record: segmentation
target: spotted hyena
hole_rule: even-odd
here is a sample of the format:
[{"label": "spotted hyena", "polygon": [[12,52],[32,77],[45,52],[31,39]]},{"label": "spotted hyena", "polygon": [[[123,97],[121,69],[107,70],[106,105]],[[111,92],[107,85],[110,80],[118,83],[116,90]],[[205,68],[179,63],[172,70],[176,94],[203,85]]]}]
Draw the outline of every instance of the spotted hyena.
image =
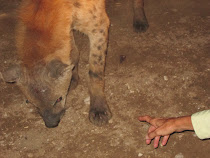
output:
[{"label": "spotted hyena", "polygon": [[148,29],[149,25],[147,19],[145,15],[144,8],[144,0],[133,0],[133,8],[134,12],[133,23],[134,29],[138,32],[144,32]]},{"label": "spotted hyena", "polygon": [[56,127],[59,123],[65,111],[66,98],[69,90],[75,88],[78,82],[78,67],[79,53],[74,41],[73,30],[77,30],[85,34],[89,37],[90,44],[89,63],[89,83],[90,103],[89,118],[92,123],[98,126],[106,124],[111,117],[111,113],[106,101],[104,93],[104,75],[105,59],[107,47],[108,33],[108,29],[110,23],[105,10],[105,0],[23,0],[20,8],[18,12],[19,22],[16,34],[16,41],[18,53],[18,57],[20,58],[20,64],[11,66],[9,69],[1,74],[6,82],[15,82],[25,95],[28,101],[37,107],[47,127]]},{"label": "spotted hyena", "polygon": [[[66,108],[66,99],[69,89],[74,89],[78,83],[78,67],[79,53],[74,41],[73,30],[78,30],[89,36],[90,43],[89,66],[89,83],[90,103],[89,118],[92,123],[98,126],[106,124],[111,117],[111,113],[106,101],[104,93],[104,72],[108,35],[109,21],[105,9],[105,0],[23,0],[20,8],[18,12],[18,20],[19,22],[16,33],[16,42],[20,64],[12,66],[2,73],[3,79],[7,82],[15,82],[23,92],[30,103],[37,107],[47,127],[55,127],[59,124],[60,120],[64,113]],[[134,0],[134,26],[139,32],[144,31],[149,27],[144,13],[143,0]]]}]

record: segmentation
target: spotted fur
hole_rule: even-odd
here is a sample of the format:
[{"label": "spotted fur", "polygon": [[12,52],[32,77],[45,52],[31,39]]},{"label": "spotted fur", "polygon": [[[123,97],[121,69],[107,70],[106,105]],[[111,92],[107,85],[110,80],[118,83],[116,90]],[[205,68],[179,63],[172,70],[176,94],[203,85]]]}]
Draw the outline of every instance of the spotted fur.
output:
[{"label": "spotted fur", "polygon": [[[107,104],[104,93],[104,75],[105,59],[107,47],[109,21],[105,9],[105,0],[23,0],[18,13],[19,15],[19,24],[17,30],[17,43],[18,55],[21,61],[21,64],[18,70],[20,75],[19,77],[10,76],[10,82],[16,82],[29,101],[31,103],[38,107],[40,113],[44,120],[47,127],[56,127],[58,124],[66,108],[66,96],[67,96],[70,84],[71,84],[71,89],[75,88],[78,82],[78,69],[79,53],[74,41],[73,30],[77,30],[87,35],[90,41],[89,66],[89,76],[90,80],[89,84],[90,104],[89,118],[92,123],[98,126],[106,124],[111,117],[111,113]],[[5,78],[11,74],[11,70],[4,74]],[[16,81],[12,81],[11,78],[17,79]]]},{"label": "spotted fur", "polygon": [[[90,41],[89,66],[89,83],[90,103],[89,118],[92,123],[98,126],[106,124],[111,117],[111,113],[106,101],[104,93],[104,77],[105,59],[107,47],[109,21],[105,9],[105,0],[22,0],[20,8],[18,12],[19,22],[16,35],[16,42],[18,53],[21,63],[20,65],[13,65],[6,71],[2,75],[6,82],[16,82],[27,98],[29,102],[37,107],[47,127],[56,127],[64,113],[66,108],[66,98],[70,85],[70,90],[75,88],[77,86],[79,77],[78,74],[78,69],[79,53],[74,41],[73,30],[77,30],[87,35]],[[134,0],[134,27],[140,31],[144,31],[149,27],[144,13],[143,0]]]}]

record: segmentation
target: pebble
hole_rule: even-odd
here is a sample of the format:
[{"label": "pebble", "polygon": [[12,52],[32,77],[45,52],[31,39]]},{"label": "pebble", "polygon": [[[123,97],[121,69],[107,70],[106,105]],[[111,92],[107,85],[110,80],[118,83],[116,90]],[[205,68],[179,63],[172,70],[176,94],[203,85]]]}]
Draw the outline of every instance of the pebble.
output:
[{"label": "pebble", "polygon": [[112,123],[113,123],[113,119],[111,119],[107,122]]},{"label": "pebble", "polygon": [[179,23],[186,23],[187,22],[187,18],[185,17],[183,17],[179,19]]},{"label": "pebble", "polygon": [[85,104],[88,105],[90,104],[90,97],[87,97],[84,101]]},{"label": "pebble", "polygon": [[130,90],[130,85],[127,83],[125,84],[128,89]]},{"label": "pebble", "polygon": [[179,10],[175,9],[171,9],[172,12],[177,12]]},{"label": "pebble", "polygon": [[175,158],[184,158],[184,157],[182,153],[178,153],[180,154],[175,155]]},{"label": "pebble", "polygon": [[128,92],[132,94],[136,92],[132,90],[130,90],[130,91]]},{"label": "pebble", "polygon": [[0,15],[0,19],[3,18],[7,17],[7,14],[3,13],[1,14]]},{"label": "pebble", "polygon": [[34,109],[29,109],[30,114],[31,113],[34,112]]},{"label": "pebble", "polygon": [[0,141],[0,145],[2,146],[6,146],[4,144],[6,143],[4,141]]},{"label": "pebble", "polygon": [[168,77],[166,76],[164,76],[164,80],[167,81],[168,79]]},{"label": "pebble", "polygon": [[33,155],[34,154],[31,153],[27,154],[29,158],[33,157]]},{"label": "pebble", "polygon": [[84,115],[88,115],[90,113],[86,112],[83,112]]},{"label": "pebble", "polygon": [[3,115],[3,118],[7,118],[8,116],[9,115],[5,112]]},{"label": "pebble", "polygon": [[142,157],[143,155],[144,154],[140,153],[139,152],[138,157]]}]

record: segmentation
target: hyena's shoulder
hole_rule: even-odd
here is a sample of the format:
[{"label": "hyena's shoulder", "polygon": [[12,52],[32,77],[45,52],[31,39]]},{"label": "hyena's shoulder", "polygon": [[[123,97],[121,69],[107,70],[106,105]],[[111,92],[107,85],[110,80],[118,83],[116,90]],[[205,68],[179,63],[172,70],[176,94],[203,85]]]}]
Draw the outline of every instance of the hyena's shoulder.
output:
[{"label": "hyena's shoulder", "polygon": [[20,19],[28,28],[37,30],[44,31],[52,32],[52,31],[58,23],[60,21],[66,16],[66,17],[71,15],[72,9],[72,4],[73,2],[69,0],[23,0],[19,10],[19,17]]},{"label": "hyena's shoulder", "polygon": [[[18,11],[18,18],[19,23],[17,27],[16,40],[19,56],[24,64],[29,66],[33,65],[38,61],[44,59],[48,56],[56,53],[56,49],[60,49],[61,46],[66,45],[63,43],[69,43],[70,38],[69,37],[70,27],[72,22],[73,2],[75,1],[67,0],[23,0]],[[66,49],[70,49],[68,46]],[[62,57],[66,59],[66,56]]]}]

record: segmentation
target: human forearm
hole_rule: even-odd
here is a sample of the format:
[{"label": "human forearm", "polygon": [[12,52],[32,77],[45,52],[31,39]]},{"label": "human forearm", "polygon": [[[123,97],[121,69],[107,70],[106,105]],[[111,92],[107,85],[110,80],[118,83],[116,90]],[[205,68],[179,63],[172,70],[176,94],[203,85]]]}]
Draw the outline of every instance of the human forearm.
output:
[{"label": "human forearm", "polygon": [[185,116],[183,117],[179,117],[175,119],[175,125],[174,123],[175,128],[174,126],[175,129],[175,132],[181,132],[187,130],[194,130],[193,127],[191,119],[191,116]]}]

